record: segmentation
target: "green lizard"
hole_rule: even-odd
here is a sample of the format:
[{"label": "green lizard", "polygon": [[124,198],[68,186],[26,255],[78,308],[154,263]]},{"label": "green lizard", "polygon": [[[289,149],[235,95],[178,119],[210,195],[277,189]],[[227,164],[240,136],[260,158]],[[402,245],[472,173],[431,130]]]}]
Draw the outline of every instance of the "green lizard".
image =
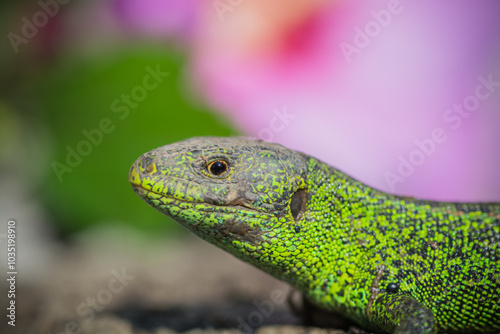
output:
[{"label": "green lizard", "polygon": [[135,192],[154,208],[171,217],[198,236],[243,260],[290,284],[303,293],[306,299],[318,307],[341,314],[369,330],[384,333],[414,334],[421,333],[500,333],[500,203],[450,203],[426,201],[392,195],[378,191],[311,157],[276,144],[237,138],[222,138],[208,137],[191,139],[158,148],[141,156],[131,167],[129,178]]}]

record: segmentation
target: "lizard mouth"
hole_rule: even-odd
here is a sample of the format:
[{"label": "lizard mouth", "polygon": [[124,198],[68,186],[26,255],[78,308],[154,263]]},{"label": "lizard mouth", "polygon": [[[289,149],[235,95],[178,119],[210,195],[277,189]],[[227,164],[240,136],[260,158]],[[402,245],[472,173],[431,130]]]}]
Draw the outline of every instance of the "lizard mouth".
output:
[{"label": "lizard mouth", "polygon": [[177,206],[180,210],[195,209],[198,211],[208,212],[229,213],[236,214],[241,217],[251,218],[268,219],[272,216],[269,213],[238,204],[234,205],[222,205],[203,202],[196,202],[178,198],[144,188],[141,184],[135,183],[131,181],[132,187],[135,193],[153,207],[160,210],[160,205],[168,207],[171,206]]},{"label": "lizard mouth", "polygon": [[263,231],[258,222],[265,220],[269,220],[271,215],[247,208],[236,205],[227,206],[188,201],[168,196],[146,189],[139,185],[133,185],[133,191],[154,208],[170,217],[186,227],[196,234],[201,233],[196,231],[205,218],[193,219],[193,213],[185,210],[195,210],[204,214],[202,215],[220,215],[225,218],[213,227],[224,235],[231,233],[236,239],[256,245],[260,242]]}]

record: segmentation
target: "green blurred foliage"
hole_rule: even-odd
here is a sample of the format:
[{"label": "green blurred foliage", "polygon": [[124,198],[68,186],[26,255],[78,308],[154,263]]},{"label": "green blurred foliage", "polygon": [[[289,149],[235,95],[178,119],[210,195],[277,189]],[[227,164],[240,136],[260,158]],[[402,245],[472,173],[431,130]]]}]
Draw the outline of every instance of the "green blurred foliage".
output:
[{"label": "green blurred foliage", "polygon": [[[179,227],[165,216],[150,207],[133,193],[127,177],[130,166],[140,155],[154,148],[190,137],[207,135],[226,136],[235,134],[228,124],[204,106],[195,101],[185,83],[183,55],[162,47],[143,47],[131,46],[111,53],[58,63],[45,73],[29,88],[36,104],[43,111],[50,135],[52,155],[47,177],[40,194],[53,216],[58,229],[64,234],[72,233],[94,224],[124,222],[148,231],[179,231]],[[141,101],[137,101],[137,107],[129,108],[129,114],[113,112],[112,103],[124,94],[130,95],[135,86],[143,86],[143,79],[148,73],[147,66],[153,69],[159,68],[170,74]],[[82,141],[88,140],[82,132],[99,128],[100,122],[106,118],[110,119],[112,131],[104,134],[101,144],[92,145],[91,152],[73,169],[67,163],[68,146],[75,151]],[[54,169],[54,161],[69,167],[73,170],[62,173],[60,182]],[[124,109],[125,103],[120,102],[115,105]]]}]

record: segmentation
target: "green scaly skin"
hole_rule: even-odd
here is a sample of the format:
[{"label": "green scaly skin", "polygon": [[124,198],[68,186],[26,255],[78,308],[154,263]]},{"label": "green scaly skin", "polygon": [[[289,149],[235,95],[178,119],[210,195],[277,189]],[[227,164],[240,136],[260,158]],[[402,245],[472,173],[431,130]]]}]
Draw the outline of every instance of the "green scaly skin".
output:
[{"label": "green scaly skin", "polygon": [[[339,313],[371,331],[402,334],[431,333],[500,333],[500,203],[449,203],[425,201],[383,193],[359,182],[310,156],[287,149],[279,145],[239,138],[209,138],[192,139],[161,147],[143,155],[132,166],[129,177],[135,192],[154,208],[171,217],[200,237],[297,288],[311,302],[321,308]],[[229,170],[218,176],[212,174],[210,164],[215,161],[227,162]]]}]

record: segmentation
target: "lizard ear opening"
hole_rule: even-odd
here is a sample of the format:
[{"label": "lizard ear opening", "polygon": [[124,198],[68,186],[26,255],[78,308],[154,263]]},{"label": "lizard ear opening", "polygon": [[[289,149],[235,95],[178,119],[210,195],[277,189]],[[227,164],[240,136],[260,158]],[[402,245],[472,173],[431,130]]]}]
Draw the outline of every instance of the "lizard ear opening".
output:
[{"label": "lizard ear opening", "polygon": [[305,212],[306,208],[307,200],[307,194],[305,190],[303,189],[299,189],[299,190],[295,192],[291,199],[290,206],[290,210],[293,217],[295,221],[299,221],[303,216]]}]

